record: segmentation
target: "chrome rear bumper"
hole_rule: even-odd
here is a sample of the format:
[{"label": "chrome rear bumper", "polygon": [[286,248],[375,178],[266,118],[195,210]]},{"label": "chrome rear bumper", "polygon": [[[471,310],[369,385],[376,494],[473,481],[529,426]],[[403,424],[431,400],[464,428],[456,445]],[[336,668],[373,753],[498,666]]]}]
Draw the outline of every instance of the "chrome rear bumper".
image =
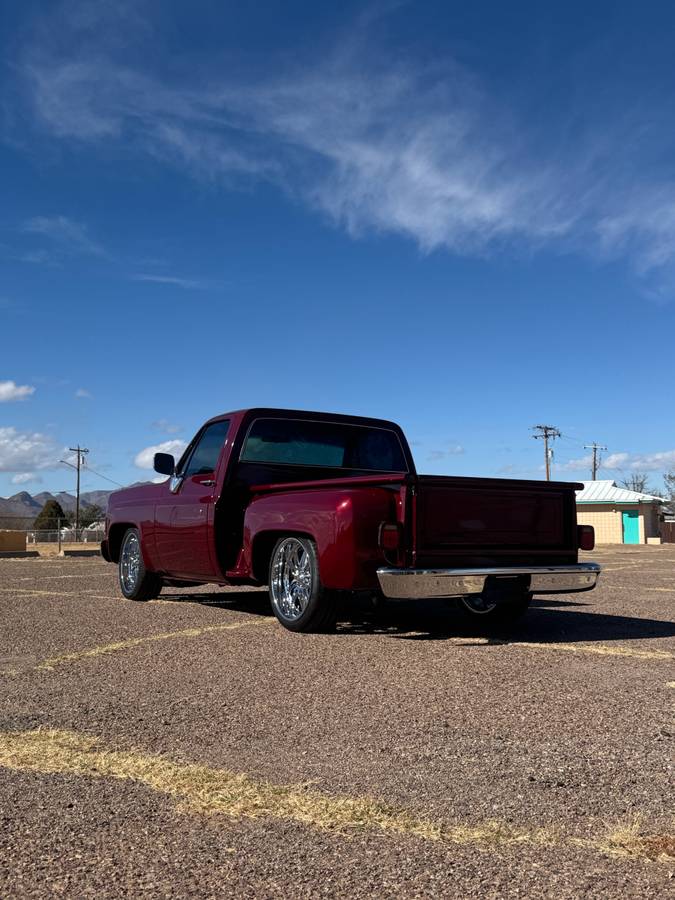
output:
[{"label": "chrome rear bumper", "polygon": [[[595,587],[602,568],[597,563],[582,563],[577,565],[512,567],[464,569],[409,569],[381,568],[376,571],[383,594],[392,599],[441,598],[483,593],[487,579],[490,578],[491,587],[498,587],[499,578],[507,576],[523,576],[523,581],[531,593],[567,593],[591,590]],[[529,575],[529,583],[525,580]]]}]

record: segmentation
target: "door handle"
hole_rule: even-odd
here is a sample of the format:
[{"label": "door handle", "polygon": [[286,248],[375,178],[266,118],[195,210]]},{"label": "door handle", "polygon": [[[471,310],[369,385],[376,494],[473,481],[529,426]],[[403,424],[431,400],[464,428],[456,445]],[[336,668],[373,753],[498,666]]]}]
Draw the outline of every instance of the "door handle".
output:
[{"label": "door handle", "polygon": [[203,486],[214,486],[216,482],[212,479],[202,481],[198,482]]}]

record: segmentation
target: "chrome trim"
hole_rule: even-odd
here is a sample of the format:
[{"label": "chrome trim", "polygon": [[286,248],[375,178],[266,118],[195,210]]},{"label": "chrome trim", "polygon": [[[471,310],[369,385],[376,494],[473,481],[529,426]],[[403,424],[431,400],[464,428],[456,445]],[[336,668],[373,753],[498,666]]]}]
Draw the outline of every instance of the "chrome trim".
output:
[{"label": "chrome trim", "polygon": [[170,477],[169,486],[170,492],[174,494],[178,492],[183,481],[183,475],[174,475]]},{"label": "chrome trim", "polygon": [[276,613],[283,620],[292,622],[298,619],[306,610],[313,592],[313,580],[310,557],[301,540],[294,537],[289,537],[278,545],[272,559],[270,584],[272,603]]},{"label": "chrome trim", "polygon": [[132,593],[136,586],[139,577],[141,561],[141,555],[140,544],[137,535],[133,532],[127,536],[123,544],[120,556],[120,576],[124,589],[128,594]]},{"label": "chrome trim", "polygon": [[595,587],[602,568],[597,563],[582,563],[575,565],[551,566],[499,567],[471,569],[411,569],[381,568],[376,571],[383,594],[390,599],[406,599],[462,596],[483,593],[486,580],[489,576],[531,576],[528,590],[534,593],[567,593],[590,590]]}]

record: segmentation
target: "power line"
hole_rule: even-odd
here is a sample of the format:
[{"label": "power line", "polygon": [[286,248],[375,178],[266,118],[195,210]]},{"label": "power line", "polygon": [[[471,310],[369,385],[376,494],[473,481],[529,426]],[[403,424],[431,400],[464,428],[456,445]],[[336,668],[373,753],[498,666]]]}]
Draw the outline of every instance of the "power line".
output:
[{"label": "power line", "polygon": [[596,479],[597,472],[601,462],[601,458],[599,455],[599,451],[608,451],[607,447],[599,445],[594,441],[591,445],[584,445],[584,449],[592,450],[593,455],[592,462],[592,480],[595,481]]},{"label": "power line", "polygon": [[577,438],[572,437],[566,434],[561,433],[559,436],[561,439],[565,440],[581,445],[583,445],[583,441]]},{"label": "power line", "polygon": [[93,469],[88,464],[86,467],[87,471],[92,473],[105,480],[119,487],[123,487],[125,486]]},{"label": "power line", "polygon": [[548,482],[550,479],[550,468],[553,455],[553,450],[549,448],[549,442],[561,436],[561,432],[554,426],[540,424],[533,427],[533,431],[538,432],[533,435],[533,439],[543,439],[544,443],[546,478]]}]

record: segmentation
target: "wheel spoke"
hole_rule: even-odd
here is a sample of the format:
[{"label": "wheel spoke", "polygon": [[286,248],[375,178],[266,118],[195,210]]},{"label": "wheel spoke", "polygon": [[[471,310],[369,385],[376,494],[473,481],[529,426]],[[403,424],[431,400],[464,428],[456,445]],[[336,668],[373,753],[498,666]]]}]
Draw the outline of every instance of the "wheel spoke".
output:
[{"label": "wheel spoke", "polygon": [[277,549],[272,564],[271,591],[272,601],[277,611],[282,617],[291,621],[296,619],[304,613],[312,593],[312,580],[310,556],[300,539],[288,537]]},{"label": "wheel spoke", "polygon": [[138,537],[134,534],[130,534],[124,543],[121,554],[120,565],[120,573],[122,582],[125,590],[129,593],[133,591],[137,584],[140,572],[141,555]]}]

